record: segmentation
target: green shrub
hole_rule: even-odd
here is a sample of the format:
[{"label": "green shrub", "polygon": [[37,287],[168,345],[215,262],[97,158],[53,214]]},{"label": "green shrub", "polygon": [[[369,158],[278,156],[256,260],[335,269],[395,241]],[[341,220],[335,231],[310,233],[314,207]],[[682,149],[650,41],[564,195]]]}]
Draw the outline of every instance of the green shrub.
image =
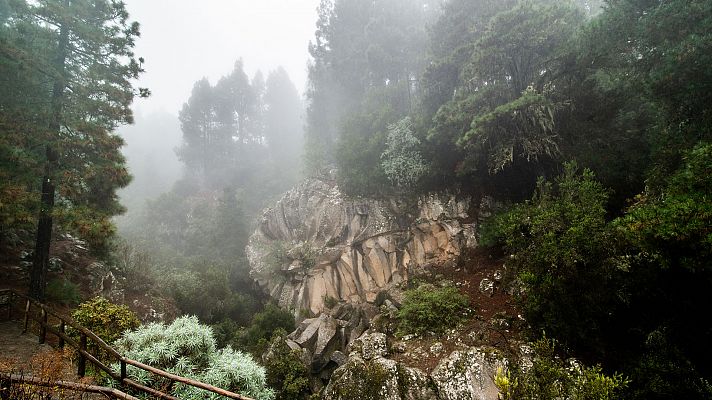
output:
[{"label": "green shrub", "polygon": [[46,292],[47,298],[51,301],[56,302],[63,305],[72,306],[79,304],[82,298],[79,289],[77,285],[64,278],[59,278],[50,280],[47,285]]},{"label": "green shrub", "polygon": [[601,331],[605,326],[604,322],[617,303],[616,288],[621,286],[621,270],[611,261],[617,247],[606,221],[607,192],[589,170],[579,171],[574,163],[567,163],[563,174],[552,181],[540,180],[532,200],[517,205],[489,221],[491,235],[504,244],[511,257],[507,264],[511,272],[524,283],[525,293],[520,299],[525,316],[536,332],[551,332],[568,347],[581,351],[599,353],[603,345]]},{"label": "green shrub", "polygon": [[111,343],[117,340],[124,332],[138,328],[140,322],[136,314],[126,306],[114,304],[102,297],[96,297],[79,305],[77,309],[72,312],[72,318],[81,325],[89,329],[96,334],[106,342]]},{"label": "green shrub", "polygon": [[576,363],[566,362],[555,355],[555,342],[543,339],[536,342],[533,347],[532,364],[527,368],[522,368],[520,363],[512,363],[508,372],[499,369],[495,377],[495,383],[500,391],[500,399],[507,400],[567,399],[576,400],[610,400],[619,398],[622,391],[627,386],[628,381],[619,375],[608,376],[602,373],[600,367],[587,367]]},{"label": "green shrub", "polygon": [[300,400],[309,398],[311,392],[309,382],[309,372],[306,366],[301,361],[301,352],[298,350],[293,350],[288,347],[285,341],[286,331],[279,329],[275,332],[270,344],[269,349],[266,355],[265,365],[267,373],[267,384],[276,391],[277,399],[284,400]]},{"label": "green shrub", "polygon": [[381,165],[389,181],[396,187],[415,187],[426,173],[428,168],[426,163],[419,150],[421,143],[414,133],[413,122],[409,116],[393,124],[388,125],[387,132],[386,148],[381,156],[382,161]]},{"label": "green shrub", "polygon": [[216,263],[205,262],[195,264],[190,266],[191,270],[178,272],[170,277],[168,285],[170,294],[183,314],[195,315],[208,324],[216,324],[226,319],[230,319],[241,325],[245,325],[249,323],[251,317],[257,309],[257,303],[250,293],[245,294],[237,291],[230,285],[233,272],[230,268]]},{"label": "green shrub", "polygon": [[[266,387],[265,370],[254,361],[252,357],[228,347],[218,350],[214,336],[210,327],[199,323],[197,317],[188,316],[177,319],[169,325],[158,323],[149,324],[126,334],[116,342],[117,349],[127,357],[138,361],[176,374],[194,379],[247,396],[260,400],[270,400],[274,398],[274,392]],[[145,385],[160,389],[170,389],[173,395],[182,399],[216,399],[221,397],[190,386],[179,384],[171,387],[170,382],[160,379],[145,371],[129,366],[127,372],[130,378]],[[118,372],[119,364],[111,367]]]},{"label": "green shrub", "polygon": [[[71,316],[76,322],[92,331],[103,340],[107,343],[110,344],[119,339],[124,332],[139,328],[140,322],[136,314],[124,305],[116,305],[101,297],[96,297],[79,305],[77,309],[73,311]],[[89,351],[98,354],[101,358],[106,356],[92,341],[88,341]],[[69,334],[78,341],[79,339],[79,333],[73,330],[69,330]]]},{"label": "green shrub", "polygon": [[254,315],[251,323],[240,340],[240,344],[255,354],[261,354],[266,348],[269,341],[278,329],[290,332],[295,329],[295,321],[293,316],[290,312],[283,310],[273,303],[268,303],[264,310]]},{"label": "green shrub", "polygon": [[436,288],[432,285],[424,284],[417,288],[406,291],[404,300],[401,308],[398,312],[399,328],[400,333],[411,333],[422,334],[428,332],[439,334],[457,325],[464,317],[469,305],[469,299],[453,287]]},{"label": "green shrub", "polygon": [[338,305],[339,301],[339,300],[334,297],[326,295],[324,295],[323,298],[323,302],[325,307],[329,309],[330,309]]}]

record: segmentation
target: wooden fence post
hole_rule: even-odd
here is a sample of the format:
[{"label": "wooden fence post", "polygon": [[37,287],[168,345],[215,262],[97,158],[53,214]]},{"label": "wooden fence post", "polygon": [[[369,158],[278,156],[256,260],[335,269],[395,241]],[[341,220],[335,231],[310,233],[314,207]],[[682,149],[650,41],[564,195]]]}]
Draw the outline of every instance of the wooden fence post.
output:
[{"label": "wooden fence post", "polygon": [[39,342],[40,344],[44,344],[46,339],[47,330],[48,316],[47,311],[43,308],[41,311],[40,331],[39,338]]},{"label": "wooden fence post", "polygon": [[9,322],[12,318],[12,310],[14,303],[14,292],[10,291],[9,294],[9,303],[8,305],[7,318]]},{"label": "wooden fence post", "polygon": [[29,299],[28,299],[26,303],[25,310],[24,321],[22,334],[26,333],[28,329],[29,318],[29,314],[31,303]]},{"label": "wooden fence post", "polygon": [[122,383],[126,378],[127,376],[126,365],[127,365],[124,359],[120,360],[120,375]]},{"label": "wooden fence post", "polygon": [[78,362],[78,377],[84,377],[86,372],[86,358],[83,353],[87,348],[87,336],[82,332],[80,340],[80,348]]},{"label": "wooden fence post", "polygon": [[[61,320],[59,325],[59,329],[60,333],[65,334],[66,332],[66,325],[64,320]],[[59,334],[59,338],[58,347],[61,349],[63,349],[65,345],[65,341],[63,336]]]}]

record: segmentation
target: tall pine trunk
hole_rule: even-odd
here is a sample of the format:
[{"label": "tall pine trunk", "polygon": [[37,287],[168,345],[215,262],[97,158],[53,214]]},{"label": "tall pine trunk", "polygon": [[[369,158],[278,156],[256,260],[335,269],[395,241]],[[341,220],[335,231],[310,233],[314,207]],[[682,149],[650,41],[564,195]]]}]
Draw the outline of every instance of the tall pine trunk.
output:
[{"label": "tall pine trunk", "polygon": [[[54,170],[59,158],[56,150],[50,140],[46,145],[46,156],[42,188],[41,205],[38,224],[34,257],[30,277],[30,296],[39,300],[44,300],[49,262],[50,248],[52,236],[53,220],[52,216],[55,200]],[[65,66],[69,41],[69,29],[66,23],[62,23],[60,30],[57,53],[54,63],[55,69],[58,73],[53,85],[51,103],[51,119],[48,127],[50,136],[54,134],[59,135],[61,127],[61,115],[63,110],[64,92],[66,85],[64,80]]]}]

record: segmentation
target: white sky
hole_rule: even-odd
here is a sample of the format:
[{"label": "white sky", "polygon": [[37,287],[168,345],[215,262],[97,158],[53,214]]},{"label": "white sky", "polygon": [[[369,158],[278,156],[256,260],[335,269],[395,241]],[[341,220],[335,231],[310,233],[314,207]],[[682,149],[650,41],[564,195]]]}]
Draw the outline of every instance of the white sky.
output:
[{"label": "white sky", "polygon": [[158,111],[164,111],[175,115],[189,96],[194,82],[207,76],[213,84],[222,76],[230,72],[236,60],[242,58],[248,75],[252,77],[258,69],[266,76],[269,71],[282,64],[299,90],[303,92],[306,84],[308,52],[308,44],[314,34],[319,0],[124,0],[132,20],[141,22],[141,35],[135,49],[136,55],[144,58],[146,72],[142,76],[138,86],[147,87],[153,92],[150,99],[137,99],[134,108],[137,114],[146,114]]}]

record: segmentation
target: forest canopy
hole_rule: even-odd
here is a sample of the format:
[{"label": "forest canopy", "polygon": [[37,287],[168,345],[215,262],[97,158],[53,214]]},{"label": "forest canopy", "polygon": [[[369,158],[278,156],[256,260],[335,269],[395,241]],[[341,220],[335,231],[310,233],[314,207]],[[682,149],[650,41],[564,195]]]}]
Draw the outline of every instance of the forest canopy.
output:
[{"label": "forest canopy", "polygon": [[[314,35],[309,47],[308,78],[304,99],[283,66],[263,72],[248,69],[252,60],[237,59],[219,79],[192,77],[181,108],[160,114],[146,130],[181,130],[174,162],[182,167],[175,182],[145,179],[145,192],[127,191],[124,206],[117,192],[132,182],[117,127],[133,123],[132,101],[151,93],[137,84],[145,62],[133,52],[141,31],[120,0],[0,0],[0,251],[29,254],[30,295],[44,298],[52,239],[61,234],[87,246],[93,257],[115,268],[134,295],[165,296],[178,313],[195,315],[191,322],[210,324],[211,342],[259,354],[296,327],[294,317],[306,317],[305,310],[283,310],[271,303],[251,278],[245,248],[262,210],[305,177],[337,183],[340,196],[415,204],[420,196],[440,191],[472,199],[472,218],[482,250],[504,258],[505,280],[517,284],[516,304],[526,322],[525,337],[541,351],[531,375],[523,368],[499,379],[508,385],[507,395],[537,398],[536,388],[558,389],[543,373],[564,377],[563,391],[587,397],[584,387],[597,379],[621,392],[624,399],[712,399],[712,323],[706,317],[712,293],[712,0],[320,0]],[[452,286],[440,293],[420,292],[400,312],[402,326],[425,336],[441,318],[432,313],[434,301],[465,310],[468,302]],[[310,385],[298,356],[274,345],[285,356],[280,366],[291,379],[267,371],[270,381],[299,383],[282,391],[305,399]],[[575,373],[562,362],[572,356],[584,365]],[[147,162],[133,173],[147,175],[160,166]],[[281,244],[270,251],[275,258],[288,252]],[[484,203],[494,206],[492,212],[476,209]],[[422,310],[429,318],[417,320]]]}]

